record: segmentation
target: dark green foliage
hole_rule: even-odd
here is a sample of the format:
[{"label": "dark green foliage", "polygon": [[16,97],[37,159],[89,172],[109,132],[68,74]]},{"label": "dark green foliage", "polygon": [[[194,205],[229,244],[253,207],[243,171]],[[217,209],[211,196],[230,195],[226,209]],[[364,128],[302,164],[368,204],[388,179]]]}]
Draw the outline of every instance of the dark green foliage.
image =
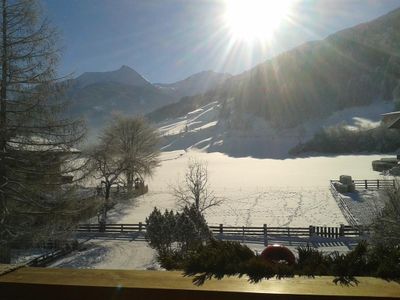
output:
[{"label": "dark green foliage", "polygon": [[370,269],[373,273],[371,275],[382,278],[387,280],[394,279],[399,279],[400,269],[400,249],[399,245],[389,245],[378,244],[373,247],[370,251],[368,255]]},{"label": "dark green foliage", "polygon": [[387,245],[400,245],[400,185],[397,183],[394,188],[386,190],[386,196],[385,206],[376,218],[372,224],[373,234],[373,242],[378,244],[383,243]]},{"label": "dark green foliage", "polygon": [[156,207],[146,220],[147,225],[146,228],[146,239],[151,247],[155,249],[160,252],[164,252],[170,250],[172,244],[175,240],[175,234],[174,230],[176,227],[176,216],[172,210],[171,211],[165,210],[163,215]]},{"label": "dark green foliage", "polygon": [[183,211],[175,215],[175,220],[176,224],[174,232],[175,236],[175,241],[179,244],[181,249],[185,251],[195,248],[198,244],[202,244],[203,241],[209,240],[212,236],[204,217],[197,209],[193,204],[191,207],[184,207]]},{"label": "dark green foliage", "polygon": [[206,245],[201,246],[187,254],[182,265],[185,276],[194,276],[193,282],[197,285],[201,285],[207,280],[214,278],[221,279],[225,276],[240,276],[247,275],[250,282],[258,282],[263,279],[292,277],[296,275],[310,277],[328,275],[335,277],[334,282],[344,285],[358,284],[357,276],[373,276],[391,280],[400,280],[400,248],[396,246],[379,245],[370,246],[365,242],[361,242],[351,251],[346,254],[335,252],[326,255],[319,251],[308,246],[297,248],[299,256],[296,264],[292,265],[267,261],[256,255],[246,246],[239,243],[213,240]]},{"label": "dark green foliage", "polygon": [[158,250],[157,259],[161,266],[167,270],[179,270],[184,268],[184,266],[183,262],[186,255],[186,253],[182,252],[181,249],[169,249],[165,251],[162,251]]},{"label": "dark green foliage", "polygon": [[297,247],[298,255],[298,259],[296,268],[299,275],[303,275],[307,276],[312,277],[316,274],[322,275],[326,275],[328,272],[328,268],[324,254],[320,251],[308,245],[304,247]]},{"label": "dark green foliage", "polygon": [[206,245],[201,245],[186,258],[184,272],[185,276],[193,276],[200,273],[194,278],[193,282],[198,285],[203,284],[205,280],[210,279],[213,277],[220,279],[224,277],[239,274],[243,263],[254,257],[254,254],[248,247],[235,242],[212,240]]},{"label": "dark green foliage", "polygon": [[326,128],[315,134],[312,139],[305,143],[301,143],[289,151],[290,154],[295,155],[308,152],[329,153],[333,154],[356,153],[364,152],[377,153],[388,153],[393,152],[400,148],[400,132],[395,130],[388,129],[383,126],[367,130],[351,130],[342,124],[337,126]]},{"label": "dark green foliage", "polygon": [[276,277],[278,279],[294,277],[295,271],[293,267],[288,265],[284,263],[277,263],[269,262],[265,260],[258,256],[257,256],[244,263],[243,268],[244,266],[243,273],[240,274],[249,276],[249,281],[255,283],[259,282],[263,279],[268,279]]},{"label": "dark green foliage", "polygon": [[346,254],[339,254],[338,252],[334,252],[330,255],[326,257],[329,268],[329,275],[335,276],[334,282],[337,283],[338,282],[342,284],[349,285],[353,283],[358,284],[358,282],[355,276],[364,276],[369,274],[369,267],[367,257],[367,246],[366,242],[362,242],[357,245],[355,249]]},{"label": "dark green foliage", "polygon": [[147,225],[146,230],[146,239],[151,247],[157,251],[157,258],[162,267],[168,270],[181,268],[185,258],[192,250],[197,248],[211,239],[212,235],[202,214],[194,206],[188,207],[184,207],[183,211],[175,213],[167,210],[162,214],[156,207],[146,220]]}]

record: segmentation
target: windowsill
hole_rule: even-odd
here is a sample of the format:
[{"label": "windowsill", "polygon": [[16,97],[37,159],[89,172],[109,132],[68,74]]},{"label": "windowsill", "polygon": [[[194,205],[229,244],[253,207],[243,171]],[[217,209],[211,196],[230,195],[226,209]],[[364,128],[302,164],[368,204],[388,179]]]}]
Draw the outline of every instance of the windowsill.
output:
[{"label": "windowsill", "polygon": [[145,271],[85,269],[57,269],[24,267],[0,276],[0,295],[1,299],[70,299],[144,299],[148,300],[155,299],[247,299],[287,299],[291,298],[304,299],[337,299],[351,297],[355,297],[359,299],[378,299],[400,298],[400,284],[379,279],[364,277],[358,278],[360,282],[358,286],[347,287],[333,284],[333,277],[317,277],[311,280],[305,277],[279,280],[275,279],[263,281],[257,284],[248,283],[246,279],[234,277],[208,281],[200,288],[192,284],[192,278],[183,277],[180,272]]}]

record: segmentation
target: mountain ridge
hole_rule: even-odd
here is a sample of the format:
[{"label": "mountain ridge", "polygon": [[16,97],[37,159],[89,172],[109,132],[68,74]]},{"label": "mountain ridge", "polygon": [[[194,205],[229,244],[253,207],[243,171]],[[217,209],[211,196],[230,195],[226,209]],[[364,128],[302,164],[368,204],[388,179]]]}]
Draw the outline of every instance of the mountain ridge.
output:
[{"label": "mountain ridge", "polygon": [[[224,80],[228,75],[209,71],[198,73],[176,83],[167,84],[165,88],[155,85],[146,80],[143,76],[133,69],[125,65],[116,70],[101,72],[86,72],[75,78],[64,82],[66,86],[65,98],[71,103],[70,112],[73,117],[84,117],[87,121],[90,128],[100,128],[109,120],[113,113],[117,113],[131,115],[138,115],[145,114],[160,107],[176,102],[181,98],[198,92],[201,93],[215,86]],[[175,87],[171,90],[167,87]]]},{"label": "mountain ridge", "polygon": [[323,40],[308,42],[271,58],[249,70],[228,79],[217,88],[208,92],[204,95],[190,97],[184,101],[158,109],[147,116],[155,121],[177,117],[213,101],[220,101],[227,110],[222,114],[233,116],[239,112],[252,114],[267,120],[277,127],[293,127],[311,118],[320,118],[347,107],[367,105],[377,100],[390,101],[394,100],[394,91],[400,88],[400,30],[396,30],[400,25],[400,8],[374,20],[345,29],[330,35]]}]

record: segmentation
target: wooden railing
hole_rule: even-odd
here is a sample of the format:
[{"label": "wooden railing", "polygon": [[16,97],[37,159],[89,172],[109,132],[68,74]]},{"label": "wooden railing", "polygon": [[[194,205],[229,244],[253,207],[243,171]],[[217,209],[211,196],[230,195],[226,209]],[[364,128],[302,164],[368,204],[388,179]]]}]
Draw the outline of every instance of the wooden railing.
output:
[{"label": "wooden railing", "polygon": [[[209,226],[212,233],[217,237],[222,235],[241,236],[247,237],[254,236],[264,237],[266,239],[269,237],[284,237],[288,238],[293,237],[310,237],[317,236],[329,238],[352,237],[364,236],[369,233],[368,229],[358,226],[348,226],[342,225],[339,227],[313,226],[305,227],[270,227],[265,224],[260,227],[236,226],[225,226],[221,224],[217,226]],[[145,233],[147,224],[139,222],[138,224],[80,224],[77,231],[83,233],[96,233],[100,232],[107,233],[124,233],[128,234],[133,233]]]},{"label": "wooden railing", "polygon": [[[387,180],[377,179],[375,180],[352,180],[352,181],[355,185],[356,189],[376,190],[389,188],[393,188],[395,185],[395,180]],[[331,184],[340,182],[337,180],[330,180]]]},{"label": "wooden railing", "polygon": [[74,240],[72,241],[49,241],[45,244],[46,248],[51,248],[46,253],[34,258],[25,264],[32,267],[43,267],[47,266],[51,263],[60,258],[79,248],[79,247],[83,242],[79,243],[78,241]]},{"label": "wooden railing", "polygon": [[352,225],[350,226],[356,227],[360,224],[359,223],[350,210],[347,205],[345,200],[343,199],[342,194],[337,191],[332,181],[331,180],[330,188],[331,192],[339,207],[348,223]]},{"label": "wooden railing", "polygon": [[379,279],[366,277],[358,277],[359,283],[354,286],[342,286],[333,284],[333,277],[317,277],[313,278],[299,277],[280,280],[276,279],[264,280],[256,284],[249,283],[246,278],[231,277],[220,280],[212,280],[199,287],[194,286],[190,277],[183,277],[180,272],[140,271],[127,270],[65,269],[37,268],[25,267],[7,272],[7,265],[0,265],[0,275],[4,269],[4,274],[0,276],[0,296],[1,300],[20,299],[62,300],[66,299],[83,300],[129,299],[164,300],[193,300],[206,299],[210,300],[275,299],[279,300],[294,299],[304,300],[309,299],[341,300],[350,299],[368,300],[381,299],[400,299],[400,284]]}]

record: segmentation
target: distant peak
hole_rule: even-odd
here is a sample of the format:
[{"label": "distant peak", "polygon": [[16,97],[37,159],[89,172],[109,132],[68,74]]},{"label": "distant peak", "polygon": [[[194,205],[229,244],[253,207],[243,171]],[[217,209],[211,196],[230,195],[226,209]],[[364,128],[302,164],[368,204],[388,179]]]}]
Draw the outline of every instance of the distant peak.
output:
[{"label": "distant peak", "polygon": [[82,87],[95,83],[106,82],[112,82],[117,83],[134,86],[151,86],[151,84],[144,78],[138,72],[126,65],[122,65],[119,69],[111,71],[99,72],[87,72],[78,77],[77,79],[81,88]]},{"label": "distant peak", "polygon": [[119,70],[133,70],[133,69],[126,65],[122,65]]}]

